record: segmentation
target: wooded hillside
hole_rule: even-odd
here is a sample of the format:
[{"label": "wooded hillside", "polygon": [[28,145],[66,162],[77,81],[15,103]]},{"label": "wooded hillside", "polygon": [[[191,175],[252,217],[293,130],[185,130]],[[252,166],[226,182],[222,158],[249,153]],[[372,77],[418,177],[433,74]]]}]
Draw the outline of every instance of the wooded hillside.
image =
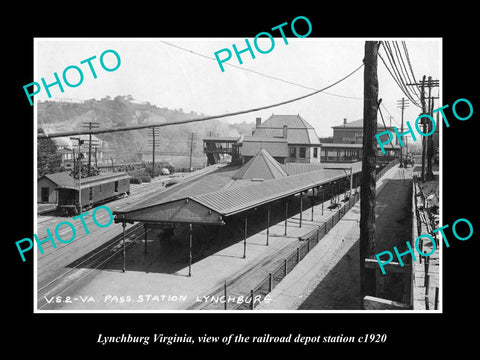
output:
[{"label": "wooded hillside", "polygon": [[[47,101],[38,103],[38,127],[50,132],[71,130],[83,128],[83,122],[96,122],[100,124],[100,128],[108,128],[159,123],[167,121],[177,121],[204,116],[195,112],[184,113],[182,109],[176,109],[160,108],[149,103],[135,103],[131,95],[113,97],[107,97],[100,100],[92,99],[79,103]],[[179,152],[189,152],[188,136],[191,131],[198,134],[198,139],[194,151],[194,156],[202,156],[202,138],[210,135],[225,136],[239,136],[243,134],[250,134],[255,122],[247,123],[229,124],[219,119],[202,122],[170,126],[159,128],[160,135],[157,139],[159,146],[158,151]],[[101,134],[95,135],[104,142],[104,148],[113,149],[124,152],[133,152],[152,149],[147,145],[148,129]]]}]

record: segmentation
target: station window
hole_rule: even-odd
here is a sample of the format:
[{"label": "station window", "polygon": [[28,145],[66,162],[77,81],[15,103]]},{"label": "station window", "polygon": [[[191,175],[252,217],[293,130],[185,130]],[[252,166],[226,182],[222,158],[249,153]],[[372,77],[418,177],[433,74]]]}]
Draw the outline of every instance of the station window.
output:
[{"label": "station window", "polygon": [[118,192],[118,181],[115,181],[114,186],[114,191],[117,192]]},{"label": "station window", "polygon": [[304,147],[300,147],[299,150],[299,158],[303,158],[302,159],[306,158],[306,148]]},{"label": "station window", "polygon": [[318,149],[319,148],[315,147],[313,149],[313,157],[316,158],[318,157]]},{"label": "station window", "polygon": [[292,158],[296,158],[296,147],[289,147],[289,157]]}]

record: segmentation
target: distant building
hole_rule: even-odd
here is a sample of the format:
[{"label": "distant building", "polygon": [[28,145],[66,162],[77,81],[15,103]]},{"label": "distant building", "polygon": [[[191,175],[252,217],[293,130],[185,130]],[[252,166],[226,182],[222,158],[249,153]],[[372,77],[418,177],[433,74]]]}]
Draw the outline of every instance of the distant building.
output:
[{"label": "distant building", "polygon": [[244,164],[251,159],[261,150],[265,150],[277,161],[282,164],[287,162],[289,152],[288,143],[286,138],[277,138],[257,136],[245,136],[240,140],[239,145],[241,145],[240,150],[240,154]]},{"label": "distant building", "polygon": [[204,152],[207,156],[209,165],[217,163],[222,159],[222,155],[227,154],[232,157],[232,162],[240,162],[245,164],[251,159],[261,150],[265,150],[277,161],[282,164],[291,163],[320,163],[320,142],[314,128],[304,119],[299,114],[295,115],[273,115],[262,123],[261,118],[256,118],[256,126],[251,135],[244,135],[239,138],[229,137],[209,137],[203,139],[204,145]]},{"label": "distant building", "polygon": [[[57,147],[57,153],[61,155],[62,166],[67,170],[73,170],[74,162],[78,160],[78,142],[67,137],[52,138]],[[92,143],[91,148],[92,153],[91,160],[94,165],[96,160],[98,162],[102,161],[102,152],[103,142],[95,136],[91,134]],[[89,135],[81,135],[77,136],[84,142],[81,146],[80,150],[83,156],[82,161],[84,164],[88,163],[89,141]]]},{"label": "distant building", "polygon": [[207,137],[203,139],[203,151],[207,156],[207,165],[212,165],[224,161],[228,158],[234,163],[239,160],[239,156],[238,147],[239,137]]},{"label": "distant building", "polygon": [[56,204],[58,199],[57,197],[58,195],[56,189],[59,186],[65,184],[74,184],[75,180],[66,172],[61,172],[63,173],[47,174],[39,178],[37,182],[37,202],[42,203],[51,203]]},{"label": "distant building", "polygon": [[75,103],[84,103],[84,101],[83,99],[69,98],[61,98],[57,97],[52,101],[58,102]]},{"label": "distant building", "polygon": [[[345,118],[343,124],[332,127],[333,131],[333,136],[332,143],[363,144],[363,119],[357,120],[349,123]],[[377,123],[377,134],[382,132],[388,130],[394,133],[393,127],[384,127],[383,124]],[[381,138],[383,142],[389,137],[386,133]],[[398,145],[398,140],[395,136],[396,141],[395,145]]]},{"label": "distant building", "polygon": [[[332,140],[327,143],[322,142],[321,159],[322,162],[350,162],[361,161],[363,154],[363,119],[358,120],[348,123],[346,118],[341,125],[333,126],[333,135]],[[387,161],[399,156],[401,148],[396,137],[396,141],[385,146],[385,151],[387,152],[384,156],[379,146],[377,144],[377,157],[379,161],[383,160]],[[383,124],[377,123],[377,134],[387,130],[394,132],[393,127],[384,127]],[[382,141],[388,140],[388,134],[385,134],[380,137]]]},{"label": "distant building", "polygon": [[261,148],[268,151],[275,159],[281,163],[290,163],[294,162],[305,163],[320,163],[320,143],[319,138],[314,128],[304,119],[299,114],[295,115],[272,115],[262,123],[260,118],[256,118],[256,126],[251,135],[243,137],[243,144],[247,144],[246,148],[240,147],[240,153],[245,163]]}]

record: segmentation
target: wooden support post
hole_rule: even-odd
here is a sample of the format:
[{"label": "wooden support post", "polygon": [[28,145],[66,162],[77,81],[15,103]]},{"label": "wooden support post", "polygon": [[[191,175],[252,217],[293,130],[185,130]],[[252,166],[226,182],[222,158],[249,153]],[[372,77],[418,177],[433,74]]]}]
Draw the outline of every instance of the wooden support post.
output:
[{"label": "wooden support post", "polygon": [[272,273],[269,273],[269,292],[271,292],[273,288]]},{"label": "wooden support post", "polygon": [[330,182],[330,188],[329,186],[330,194],[330,205],[333,206],[335,201],[334,197],[333,188],[333,182]]},{"label": "wooden support post", "polygon": [[325,194],[325,190],[323,186],[322,187],[322,217],[324,214],[324,210]]},{"label": "wooden support post", "polygon": [[267,210],[267,233],[266,244],[268,247],[269,243],[269,236],[270,220],[270,205],[268,205]]},{"label": "wooden support post", "polygon": [[246,258],[246,241],[247,237],[248,225],[247,215],[245,215],[244,222],[244,247],[243,258]]},{"label": "wooden support post", "polygon": [[303,192],[300,192],[300,216],[299,227],[302,227],[302,223],[303,207]]},{"label": "wooden support post", "polygon": [[286,237],[287,233],[287,228],[288,212],[288,198],[285,198],[285,226],[284,224],[285,228],[284,234]]},{"label": "wooden support post", "polygon": [[425,302],[425,309],[428,310],[430,309],[429,296],[429,283],[430,278],[428,273],[426,271],[424,279],[425,294],[424,292]]},{"label": "wooden support post", "polygon": [[353,182],[353,167],[350,167],[350,185],[349,196],[349,200],[352,196]]},{"label": "wooden support post", "polygon": [[124,218],[122,222],[123,232],[123,265],[122,272],[125,272],[126,268],[126,252],[125,248],[126,236],[125,234],[126,222]]},{"label": "wooden support post", "polygon": [[144,253],[147,254],[147,225],[148,224],[144,223]]},{"label": "wooden support post", "polygon": [[254,290],[252,289],[250,293],[251,297],[250,310],[253,310],[254,308]]},{"label": "wooden support post", "polygon": [[311,206],[311,220],[313,223],[314,219],[314,204],[315,206],[314,199],[314,188],[312,189]]},{"label": "wooden support post", "polygon": [[225,296],[224,310],[227,310],[227,282],[225,279],[224,286],[224,298]]},{"label": "wooden support post", "polygon": [[188,275],[190,278],[191,274],[192,256],[192,225],[190,222],[189,227],[189,271]]},{"label": "wooden support post", "polygon": [[380,43],[376,41],[365,41],[364,74],[364,102],[363,117],[364,121],[363,128],[363,151],[361,180],[360,223],[360,300],[362,301],[366,295],[375,295],[375,285],[376,279],[375,270],[365,268],[365,259],[373,257],[376,248],[375,239],[375,214],[376,178],[375,174],[376,168],[376,162],[377,142],[375,136],[377,133],[378,91],[377,62],[378,50]]}]

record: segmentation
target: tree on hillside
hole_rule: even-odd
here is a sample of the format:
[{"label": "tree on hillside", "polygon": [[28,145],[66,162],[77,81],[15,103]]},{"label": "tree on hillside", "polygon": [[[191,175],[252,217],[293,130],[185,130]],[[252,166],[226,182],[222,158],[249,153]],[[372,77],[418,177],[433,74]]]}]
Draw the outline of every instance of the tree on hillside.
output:
[{"label": "tree on hillside", "polygon": [[[37,148],[37,176],[40,177],[44,175],[58,172],[62,171],[61,160],[61,154],[57,154],[57,147],[54,141],[50,138],[42,138],[38,139]],[[39,128],[38,132],[43,132],[43,129]]]}]

